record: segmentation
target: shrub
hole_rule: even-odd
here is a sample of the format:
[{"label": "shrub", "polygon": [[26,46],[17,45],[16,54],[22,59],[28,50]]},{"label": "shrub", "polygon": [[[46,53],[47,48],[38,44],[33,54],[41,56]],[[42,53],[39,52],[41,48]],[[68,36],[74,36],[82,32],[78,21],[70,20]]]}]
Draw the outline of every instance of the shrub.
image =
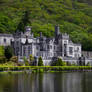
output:
[{"label": "shrub", "polygon": [[52,65],[53,66],[66,66],[66,62],[62,61],[61,57],[60,59],[59,57],[58,60],[53,62]]},{"label": "shrub", "polygon": [[13,63],[18,63],[18,57],[16,56],[12,56],[14,57],[11,57],[10,61],[15,62]]},{"label": "shrub", "polygon": [[86,66],[90,66],[90,62],[89,61],[86,65]]},{"label": "shrub", "polygon": [[29,66],[29,63],[26,57],[22,58],[24,59],[24,62],[26,66]]},{"label": "shrub", "polygon": [[33,65],[34,61],[34,58],[31,54],[29,60],[30,58],[30,65]]},{"label": "shrub", "polygon": [[5,63],[6,62],[6,58],[4,56],[0,56],[0,63]]},{"label": "shrub", "polygon": [[39,72],[42,73],[44,72],[44,69],[39,69]]},{"label": "shrub", "polygon": [[73,65],[69,62],[66,62],[67,67],[68,66],[70,66]]},{"label": "shrub", "polygon": [[8,47],[5,47],[5,57],[9,60],[13,55],[13,50],[10,46],[6,46]]},{"label": "shrub", "polygon": [[74,62],[70,65],[75,66],[76,66],[76,63]]},{"label": "shrub", "polygon": [[41,55],[38,60],[38,66],[43,66],[43,61]]}]

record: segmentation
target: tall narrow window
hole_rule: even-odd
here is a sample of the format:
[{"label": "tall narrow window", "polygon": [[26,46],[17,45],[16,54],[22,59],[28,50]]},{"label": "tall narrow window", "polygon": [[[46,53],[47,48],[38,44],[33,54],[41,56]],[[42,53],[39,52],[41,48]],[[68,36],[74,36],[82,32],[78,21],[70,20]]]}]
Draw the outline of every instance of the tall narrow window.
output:
[{"label": "tall narrow window", "polygon": [[72,54],[73,54],[73,47],[69,47],[69,53]]},{"label": "tall narrow window", "polygon": [[54,51],[56,49],[55,45],[54,47]]},{"label": "tall narrow window", "polygon": [[30,46],[28,46],[28,53],[30,56]]},{"label": "tall narrow window", "polygon": [[50,49],[52,49],[52,45],[50,45]]},{"label": "tall narrow window", "polygon": [[6,43],[6,39],[4,37],[4,43]]},{"label": "tall narrow window", "polygon": [[24,47],[23,50],[23,55],[26,56],[26,47]]},{"label": "tall narrow window", "polygon": [[64,56],[67,56],[67,50],[66,52],[67,46],[67,44],[64,44]]},{"label": "tall narrow window", "polygon": [[50,45],[47,45],[47,49],[49,50],[50,49]]},{"label": "tall narrow window", "polygon": [[79,47],[77,47],[77,51],[79,51]]}]

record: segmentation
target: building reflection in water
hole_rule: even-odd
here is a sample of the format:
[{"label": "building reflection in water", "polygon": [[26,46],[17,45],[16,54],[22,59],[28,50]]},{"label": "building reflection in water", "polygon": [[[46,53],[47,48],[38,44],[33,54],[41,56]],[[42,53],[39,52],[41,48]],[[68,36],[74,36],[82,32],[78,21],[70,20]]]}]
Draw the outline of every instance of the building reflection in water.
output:
[{"label": "building reflection in water", "polygon": [[82,84],[81,86],[82,82],[82,78],[81,73],[40,73],[36,74],[28,75],[21,76],[17,76],[19,77],[18,80],[18,92],[26,92],[24,91],[31,92],[29,91],[34,92],[82,92]]},{"label": "building reflection in water", "polygon": [[88,92],[87,90],[91,88],[91,86],[88,86],[86,85],[90,83],[90,85],[92,85],[92,80],[91,83],[90,82],[92,74],[88,75],[90,74],[75,72],[77,73],[72,72],[74,73],[42,73],[26,74],[16,74],[6,75],[8,76],[4,75],[0,75],[0,92]]}]

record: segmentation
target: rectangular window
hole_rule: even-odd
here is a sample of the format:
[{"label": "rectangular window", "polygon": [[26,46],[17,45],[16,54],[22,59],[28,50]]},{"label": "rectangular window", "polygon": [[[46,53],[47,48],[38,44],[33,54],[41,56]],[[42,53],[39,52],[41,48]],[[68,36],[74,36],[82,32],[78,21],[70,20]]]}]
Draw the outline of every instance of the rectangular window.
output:
[{"label": "rectangular window", "polygon": [[47,49],[50,49],[50,47],[51,46],[47,45]]},{"label": "rectangular window", "polygon": [[54,45],[54,49],[55,51],[55,47]]},{"label": "rectangular window", "polygon": [[79,51],[79,47],[77,47],[77,51]]},{"label": "rectangular window", "polygon": [[19,47],[16,47],[16,54],[18,57],[19,53]]},{"label": "rectangular window", "polygon": [[37,54],[36,52],[36,56],[39,56],[38,52]]},{"label": "rectangular window", "polygon": [[28,46],[28,53],[30,56],[30,46]]},{"label": "rectangular window", "polygon": [[23,47],[23,56],[26,56],[26,47]]},{"label": "rectangular window", "polygon": [[16,47],[16,51],[19,52],[19,47]]},{"label": "rectangular window", "polygon": [[43,45],[40,45],[40,51],[43,51]]},{"label": "rectangular window", "polygon": [[6,43],[6,39],[4,37],[4,43]]},{"label": "rectangular window", "polygon": [[69,53],[72,54],[73,54],[73,47],[69,47]]},{"label": "rectangular window", "polygon": [[52,45],[50,45],[50,49],[52,49]]},{"label": "rectangular window", "polygon": [[39,47],[37,46],[36,45],[36,49],[39,50]]}]

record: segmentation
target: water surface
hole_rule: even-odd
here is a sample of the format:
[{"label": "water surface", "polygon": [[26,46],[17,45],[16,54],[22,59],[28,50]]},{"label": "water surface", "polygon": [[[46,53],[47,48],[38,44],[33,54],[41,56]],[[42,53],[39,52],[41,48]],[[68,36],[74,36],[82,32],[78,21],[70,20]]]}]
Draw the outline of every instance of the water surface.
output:
[{"label": "water surface", "polygon": [[21,74],[0,74],[0,92],[92,92],[92,72],[74,72],[72,73],[46,73],[24,74],[25,73]]}]

